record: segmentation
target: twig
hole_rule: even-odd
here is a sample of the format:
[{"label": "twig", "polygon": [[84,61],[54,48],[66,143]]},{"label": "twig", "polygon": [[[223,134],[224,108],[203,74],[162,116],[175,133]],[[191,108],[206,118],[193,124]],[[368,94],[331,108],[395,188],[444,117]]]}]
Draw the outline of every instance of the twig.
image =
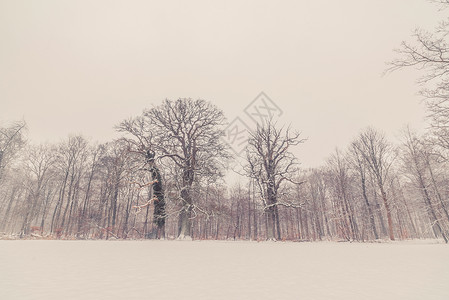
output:
[{"label": "twig", "polygon": [[137,214],[141,212],[143,208],[144,208],[150,205],[152,201],[158,201],[158,199],[155,195],[152,199],[148,200],[145,204],[132,206],[132,208],[136,208],[137,210],[135,214]]}]

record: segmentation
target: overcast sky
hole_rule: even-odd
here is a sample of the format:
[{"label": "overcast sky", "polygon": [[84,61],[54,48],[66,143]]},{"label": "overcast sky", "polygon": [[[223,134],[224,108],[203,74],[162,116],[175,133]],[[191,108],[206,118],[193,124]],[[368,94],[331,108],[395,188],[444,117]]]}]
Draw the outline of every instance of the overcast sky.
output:
[{"label": "overcast sky", "polygon": [[249,122],[243,111],[260,92],[265,92],[283,112],[280,120],[301,131],[308,140],[297,153],[304,167],[318,166],[337,146],[343,148],[366,126],[371,125],[384,131],[392,139],[406,123],[418,129],[424,127],[424,109],[417,94],[419,88],[415,83],[417,73],[410,70],[382,76],[386,62],[394,58],[393,49],[408,38],[416,26],[432,29],[446,12],[424,0],[258,1],[46,1],[0,1],[0,125],[22,118],[29,124],[29,136],[33,142],[57,142],[71,134],[82,134],[94,140],[106,141],[116,137],[113,126],[126,118],[140,114],[144,108],[159,104],[164,98],[175,99],[180,97],[203,98],[223,109],[229,121],[240,115],[244,122]]}]

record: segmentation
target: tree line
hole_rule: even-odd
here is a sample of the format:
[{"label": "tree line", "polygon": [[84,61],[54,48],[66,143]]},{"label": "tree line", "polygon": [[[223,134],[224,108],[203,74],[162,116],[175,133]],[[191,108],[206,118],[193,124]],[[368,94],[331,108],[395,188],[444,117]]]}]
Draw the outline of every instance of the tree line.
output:
[{"label": "tree line", "polygon": [[404,130],[400,144],[394,145],[388,141],[383,133],[373,128],[364,129],[345,149],[337,149],[320,168],[302,169],[291,149],[305,143],[300,134],[288,127],[282,127],[276,120],[268,119],[251,132],[241,170],[246,180],[229,187],[223,179],[230,162],[234,160],[223,138],[225,121],[222,111],[206,100],[179,99],[175,101],[165,100],[161,104],[143,112],[141,116],[121,121],[115,129],[122,134],[121,138],[102,144],[93,143],[81,136],[71,136],[57,144],[32,145],[26,142],[26,125],[21,121],[1,129],[0,194],[0,232],[7,236],[88,239],[109,239],[176,238],[183,239],[324,240],[364,241],[439,238],[447,242],[449,235],[449,204],[447,151],[431,131],[421,136],[408,129]]}]

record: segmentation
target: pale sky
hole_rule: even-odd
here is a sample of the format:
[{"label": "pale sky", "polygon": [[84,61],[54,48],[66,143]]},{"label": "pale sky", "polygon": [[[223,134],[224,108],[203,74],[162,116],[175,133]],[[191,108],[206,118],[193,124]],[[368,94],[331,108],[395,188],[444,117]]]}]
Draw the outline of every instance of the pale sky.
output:
[{"label": "pale sky", "polygon": [[229,121],[244,115],[243,110],[262,90],[283,110],[282,121],[301,131],[308,140],[299,150],[298,157],[304,167],[320,166],[336,147],[346,147],[362,128],[370,125],[385,131],[391,139],[407,124],[419,129],[424,127],[424,109],[417,94],[417,73],[409,70],[381,77],[387,62],[395,57],[393,50],[409,37],[416,25],[430,30],[448,13],[424,0],[258,1],[80,1],[43,0],[37,1],[0,0],[0,126],[12,120],[25,119],[29,126],[29,137],[34,142],[57,142],[71,134],[82,134],[91,139],[103,142],[116,137],[113,127],[123,119],[140,114],[144,108],[159,104],[165,98],[174,99],[187,97],[208,99],[224,111]]}]

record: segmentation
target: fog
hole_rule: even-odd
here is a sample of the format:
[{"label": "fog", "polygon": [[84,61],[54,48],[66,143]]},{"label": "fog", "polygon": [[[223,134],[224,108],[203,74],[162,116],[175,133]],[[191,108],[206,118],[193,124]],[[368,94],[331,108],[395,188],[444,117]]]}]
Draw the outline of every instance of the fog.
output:
[{"label": "fog", "polygon": [[280,121],[301,131],[310,140],[297,151],[303,166],[317,166],[338,146],[343,147],[364,127],[371,125],[384,131],[393,138],[406,123],[417,129],[425,128],[424,109],[417,94],[416,75],[410,70],[382,76],[386,68],[385,62],[395,58],[394,50],[418,25],[431,30],[443,14],[436,6],[420,0],[384,1],[285,1],[281,4],[268,1],[188,1],[152,1],[44,1],[1,1],[0,6],[0,66],[0,120],[2,124],[24,118],[29,126],[29,137],[33,142],[58,141],[70,134],[82,134],[94,140],[106,141],[116,136],[113,126],[123,119],[140,114],[144,108],[159,104],[165,98],[175,99],[181,97],[201,98],[209,100],[222,109],[230,122],[239,115],[245,123],[252,123],[242,111],[261,91],[265,92],[283,111]]}]

